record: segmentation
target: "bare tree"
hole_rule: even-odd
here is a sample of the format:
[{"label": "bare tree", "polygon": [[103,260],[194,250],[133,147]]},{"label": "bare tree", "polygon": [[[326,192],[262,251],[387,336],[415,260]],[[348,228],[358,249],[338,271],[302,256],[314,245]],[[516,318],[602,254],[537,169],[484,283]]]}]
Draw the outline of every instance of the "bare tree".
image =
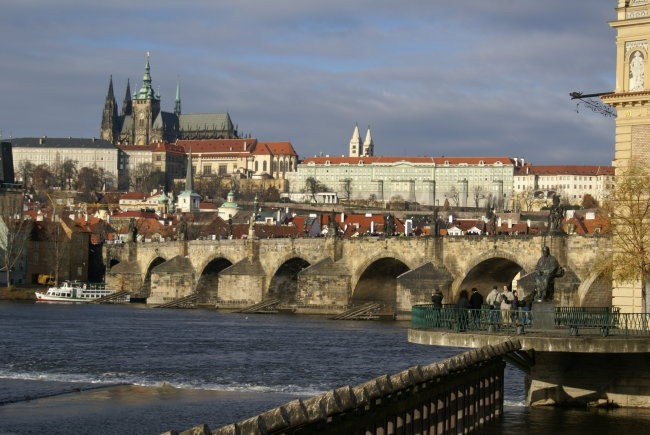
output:
[{"label": "bare tree", "polygon": [[476,209],[477,207],[478,209],[480,200],[484,198],[485,197],[484,193],[484,189],[483,186],[479,185],[475,185],[472,190],[472,194]]},{"label": "bare tree", "polygon": [[460,194],[458,190],[455,186],[451,186],[449,190],[445,195],[446,198],[450,200],[453,204],[454,207],[458,207]]},{"label": "bare tree", "polygon": [[33,173],[33,188],[38,191],[43,191],[49,189],[55,185],[55,178],[52,172],[47,164],[40,164],[34,168]]},{"label": "bare tree", "polygon": [[623,171],[617,171],[612,200],[608,204],[613,230],[613,244],[614,254],[612,264],[612,277],[617,282],[640,283],[643,308],[643,312],[648,310],[646,290],[650,273],[650,173],[643,167],[639,165],[634,165]]},{"label": "bare tree", "polygon": [[62,163],[58,156],[50,169],[54,176],[56,185],[62,189],[71,190],[76,180],[78,171],[77,167],[78,161],[66,158]]},{"label": "bare tree", "polygon": [[94,193],[100,190],[101,186],[100,173],[94,168],[84,167],[79,170],[78,175],[76,182],[76,189],[81,191],[85,193]]},{"label": "bare tree", "polygon": [[528,188],[523,190],[516,193],[513,199],[516,207],[518,207],[519,211],[524,211],[528,212],[532,211],[534,205],[537,201],[534,194],[534,189]]},{"label": "bare tree", "polygon": [[314,177],[308,177],[305,181],[305,188],[306,192],[310,194],[312,201],[316,202],[316,194],[327,190],[327,187],[320,182]]},{"label": "bare tree", "polygon": [[22,182],[25,189],[30,190],[33,186],[34,179],[33,176],[34,170],[36,166],[32,162],[28,160],[22,160],[18,166],[18,175]]},{"label": "bare tree", "polygon": [[22,192],[15,193],[6,193],[0,196],[0,269],[6,270],[7,284],[7,288],[10,288],[12,283],[12,274],[15,268],[21,260],[28,240],[31,220],[25,219],[23,212],[23,204],[24,200]]},{"label": "bare tree", "polygon": [[342,180],[342,188],[345,201],[349,206],[351,198],[353,189],[352,188],[352,179],[350,178],[346,178]]}]

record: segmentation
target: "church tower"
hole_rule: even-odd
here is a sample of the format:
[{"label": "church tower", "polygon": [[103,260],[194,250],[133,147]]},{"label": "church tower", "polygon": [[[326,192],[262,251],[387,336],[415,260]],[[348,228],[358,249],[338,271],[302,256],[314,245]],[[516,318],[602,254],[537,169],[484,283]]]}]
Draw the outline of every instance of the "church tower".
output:
[{"label": "church tower", "polygon": [[365,156],[373,156],[374,154],[374,143],[371,134],[370,126],[368,126],[368,127],[365,138],[363,144],[363,151],[362,155]]},{"label": "church tower", "polygon": [[144,73],[142,86],[138,92],[134,93],[133,100],[134,145],[146,145],[151,144],[153,124],[160,111],[160,96],[155,93],[152,86],[152,81],[150,73],[150,68],[149,55],[147,52],[147,60]]},{"label": "church tower", "polygon": [[648,161],[650,157],[650,91],[650,76],[646,79],[645,74],[649,65],[648,60],[650,37],[650,0],[618,0],[617,19],[609,24],[617,31],[616,44],[616,80],[614,93],[601,96],[602,101],[612,106],[617,110],[616,127],[616,138],[614,164],[617,173],[634,162]]},{"label": "church tower", "polygon": [[351,139],[349,143],[349,157],[359,157],[363,151],[362,148],[363,144],[362,144],[359,132],[358,125],[355,124],[355,127]]},{"label": "church tower", "polygon": [[[649,66],[650,20],[650,0],[617,0],[617,19],[609,23],[616,31],[616,79],[614,92],[600,97],[603,102],[615,108],[617,112],[615,132],[615,153],[613,162],[616,177],[624,177],[627,170],[636,164],[646,167],[650,157],[650,77],[645,77]],[[612,305],[621,308],[621,313],[631,313],[648,312],[650,297],[644,289],[647,284],[640,281],[628,281],[622,282],[614,279],[612,285]],[[614,225],[613,238],[614,262],[616,262],[617,246],[623,246],[627,238],[625,226]]]},{"label": "church tower", "polygon": [[114,95],[112,78],[112,74],[109,81],[109,85],[102,116],[102,121],[100,134],[100,138],[108,141],[114,143],[119,134],[118,123],[117,104]]}]

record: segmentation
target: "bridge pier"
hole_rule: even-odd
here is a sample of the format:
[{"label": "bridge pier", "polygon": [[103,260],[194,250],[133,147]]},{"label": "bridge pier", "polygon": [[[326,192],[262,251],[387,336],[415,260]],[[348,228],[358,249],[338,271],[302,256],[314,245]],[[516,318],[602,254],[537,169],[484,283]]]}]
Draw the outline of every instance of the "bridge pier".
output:
[{"label": "bridge pier", "polygon": [[[650,408],[650,374],[647,369],[650,365],[650,341],[645,337],[574,337],[532,332],[517,336],[525,353],[518,360],[518,367],[526,370],[528,382],[527,401],[530,406],[554,405],[561,406],[613,406]],[[410,342],[428,345],[477,348],[498,343],[513,336],[503,334],[446,332],[439,330],[422,330],[410,329],[407,337]]]}]

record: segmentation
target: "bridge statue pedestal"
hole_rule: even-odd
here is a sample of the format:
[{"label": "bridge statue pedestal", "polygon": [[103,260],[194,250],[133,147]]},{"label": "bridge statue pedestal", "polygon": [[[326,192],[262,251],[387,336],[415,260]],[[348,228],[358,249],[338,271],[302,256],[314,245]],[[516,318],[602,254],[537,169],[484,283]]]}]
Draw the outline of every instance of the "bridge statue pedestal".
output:
[{"label": "bridge statue pedestal", "polygon": [[552,330],[554,327],[554,314],[555,306],[554,302],[550,301],[533,301],[531,309],[532,315],[534,321],[535,329],[546,330]]}]

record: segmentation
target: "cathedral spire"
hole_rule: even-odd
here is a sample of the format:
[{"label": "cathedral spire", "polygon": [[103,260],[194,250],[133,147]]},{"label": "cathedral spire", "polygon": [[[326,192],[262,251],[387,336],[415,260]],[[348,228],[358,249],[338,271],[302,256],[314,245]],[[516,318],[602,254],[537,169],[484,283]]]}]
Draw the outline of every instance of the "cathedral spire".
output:
[{"label": "cathedral spire", "polygon": [[100,137],[113,143],[115,142],[117,131],[118,122],[117,105],[114,95],[112,76],[111,74],[109,81],[109,86],[102,115],[102,119]]},{"label": "cathedral spire", "polygon": [[122,116],[131,115],[132,113],[132,103],[130,87],[130,81],[131,80],[127,79],[127,83],[126,90],[123,102],[121,114]]},{"label": "cathedral spire", "polygon": [[177,82],[176,94],[175,103],[174,113],[178,116],[181,114],[181,108],[180,89],[180,84],[181,83]]}]

